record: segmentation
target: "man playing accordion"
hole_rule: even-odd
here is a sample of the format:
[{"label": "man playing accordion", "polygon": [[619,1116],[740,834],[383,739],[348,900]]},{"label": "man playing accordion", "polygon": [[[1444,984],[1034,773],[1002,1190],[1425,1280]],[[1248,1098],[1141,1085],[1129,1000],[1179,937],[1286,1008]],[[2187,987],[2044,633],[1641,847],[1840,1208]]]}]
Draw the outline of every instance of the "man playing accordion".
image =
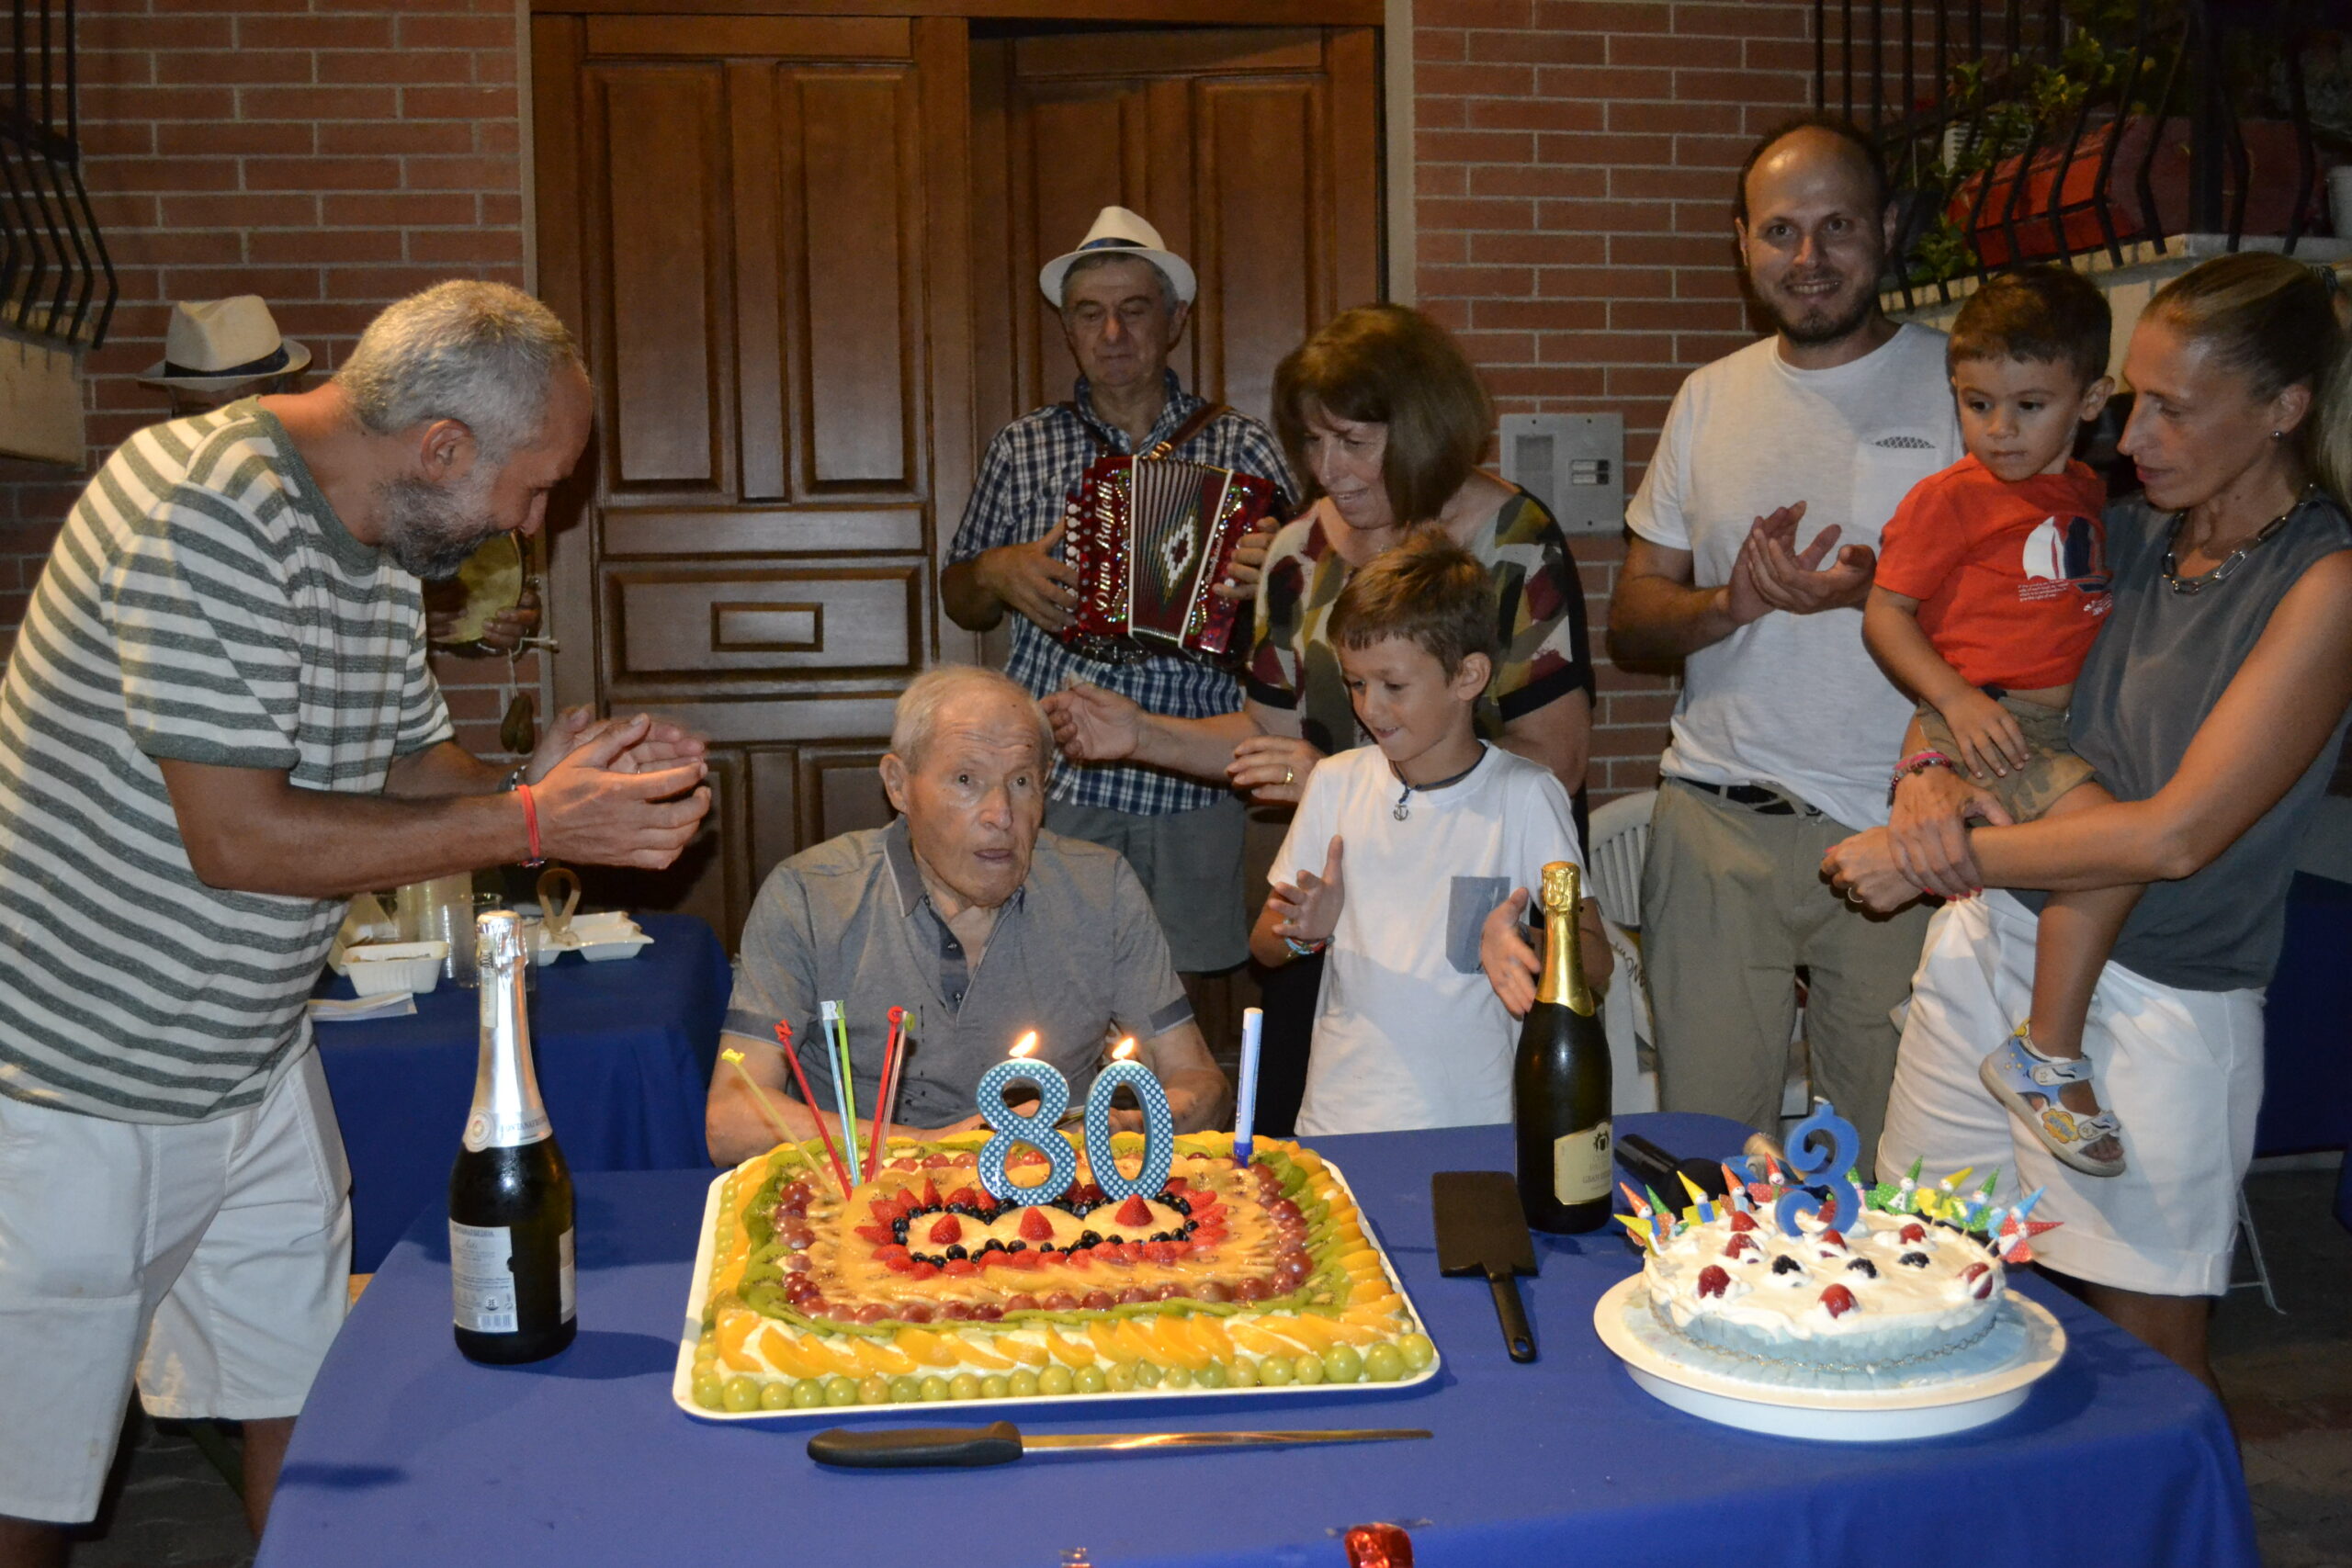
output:
[{"label": "man playing accordion", "polygon": [[[1270,480],[1279,493],[1275,516],[1237,547],[1219,597],[1244,602],[1236,642],[1246,651],[1256,573],[1273,527],[1298,492],[1272,434],[1256,420],[1184,391],[1167,362],[1187,322],[1197,283],[1191,268],[1142,218],[1120,207],[1104,208],[1080,248],[1041,268],[1040,288],[1059,310],[1066,341],[1081,371],[1069,401],[1041,408],[1012,423],[991,440],[951,550],[941,590],[949,616],[967,630],[988,631],[1016,612],[1006,673],[1041,698],[1079,679],[1126,695],[1152,713],[1202,718],[1238,711],[1243,694],[1233,672],[1208,660],[1165,653],[1118,663],[1090,659],[1065,643],[1080,602],[1080,571],[1063,548],[1068,519],[1089,466],[1108,456],[1148,456],[1202,464]],[[1051,785],[1045,828],[1123,852],[1147,888],[1189,991],[1198,976],[1231,968],[1247,958],[1248,919],[1242,891],[1243,806],[1229,792],[1155,770],[1115,764],[1064,764]]]}]

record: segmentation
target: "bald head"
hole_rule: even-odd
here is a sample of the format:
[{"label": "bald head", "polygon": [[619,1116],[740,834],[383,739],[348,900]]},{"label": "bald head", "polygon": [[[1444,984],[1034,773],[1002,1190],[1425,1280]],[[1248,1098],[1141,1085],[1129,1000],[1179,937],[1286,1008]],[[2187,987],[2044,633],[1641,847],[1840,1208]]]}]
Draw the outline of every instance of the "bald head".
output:
[{"label": "bald head", "polygon": [[1792,118],[1767,131],[1749,151],[1741,166],[1735,193],[1735,219],[1745,225],[1752,220],[1751,178],[1769,159],[1776,172],[1785,172],[1792,164],[1813,165],[1825,160],[1860,183],[1855,199],[1874,214],[1883,209],[1890,197],[1878,152],[1864,134],[1849,121],[1819,113]]}]

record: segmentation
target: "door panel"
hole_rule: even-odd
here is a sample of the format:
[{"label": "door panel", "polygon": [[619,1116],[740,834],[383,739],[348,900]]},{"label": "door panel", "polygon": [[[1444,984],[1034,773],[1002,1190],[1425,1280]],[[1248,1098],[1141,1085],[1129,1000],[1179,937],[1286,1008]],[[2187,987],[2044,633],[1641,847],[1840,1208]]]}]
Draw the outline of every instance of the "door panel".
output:
[{"label": "door panel", "polygon": [[1198,337],[1204,375],[1219,387],[1224,400],[1263,417],[1270,409],[1272,374],[1279,358],[1320,323],[1318,307],[1333,289],[1316,287],[1327,263],[1315,225],[1302,219],[1316,209],[1317,88],[1309,81],[1204,83],[1193,97],[1203,121],[1195,186],[1215,270],[1204,278]]},{"label": "door panel", "polygon": [[601,196],[610,243],[608,265],[610,374],[603,378],[608,490],[709,491],[717,488],[723,465],[717,412],[726,401],[714,343],[726,284],[714,239],[725,227],[713,197],[724,162],[718,152],[723,84],[715,68],[634,65],[599,71],[596,80],[605,180]]},{"label": "door panel", "polygon": [[911,77],[796,73],[794,111],[780,128],[801,187],[794,196],[802,220],[796,254],[806,258],[806,296],[796,335],[802,347],[800,403],[805,417],[803,493],[904,490],[916,476],[917,413],[909,318],[921,316],[908,254],[921,245],[919,191],[899,156],[916,116]]},{"label": "door panel", "polygon": [[797,794],[802,808],[800,829],[803,842],[818,842],[840,833],[888,825],[894,815],[880,780],[878,765],[886,747],[875,746],[808,746],[797,749],[798,777]]},{"label": "door panel", "polygon": [[800,570],[731,568],[712,570],[629,568],[609,570],[611,646],[616,655],[609,683],[616,694],[648,682],[669,695],[688,694],[666,689],[694,678],[764,676],[786,681],[805,671],[835,670],[884,672],[900,686],[917,669],[911,628],[922,620],[922,571],[915,567]]}]

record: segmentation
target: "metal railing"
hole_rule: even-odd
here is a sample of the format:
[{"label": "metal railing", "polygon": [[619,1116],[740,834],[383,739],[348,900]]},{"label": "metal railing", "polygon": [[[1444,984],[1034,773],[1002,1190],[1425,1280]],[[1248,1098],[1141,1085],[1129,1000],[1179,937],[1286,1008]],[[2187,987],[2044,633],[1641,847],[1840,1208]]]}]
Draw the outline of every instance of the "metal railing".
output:
[{"label": "metal railing", "polygon": [[75,7],[72,0],[13,0],[7,18],[10,74],[0,103],[0,323],[34,337],[78,348],[103,344],[119,293],[114,267],[100,234],[83,178],[77,102],[79,82],[74,47]]},{"label": "metal railing", "polygon": [[[2121,265],[2126,243],[2146,242],[2162,254],[2167,233],[2221,233],[2233,251],[2248,233],[2278,235],[2290,253],[2325,211],[2302,63],[2326,0],[1815,0],[1815,106],[1861,126],[1878,144],[1899,203],[1896,283],[1908,305],[1928,287],[1948,300],[1952,279],[2026,259],[2066,259],[2102,251]],[[2267,114],[2242,115],[2241,100],[2263,102]]]}]

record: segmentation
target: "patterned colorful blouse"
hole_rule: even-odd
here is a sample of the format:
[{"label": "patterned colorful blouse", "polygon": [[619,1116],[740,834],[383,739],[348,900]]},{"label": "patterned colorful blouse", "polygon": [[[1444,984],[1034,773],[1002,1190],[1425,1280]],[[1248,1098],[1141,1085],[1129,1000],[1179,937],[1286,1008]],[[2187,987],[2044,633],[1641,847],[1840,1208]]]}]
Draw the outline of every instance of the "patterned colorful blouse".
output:
[{"label": "patterned colorful blouse", "polygon": [[[1498,654],[1492,678],[1476,708],[1480,737],[1496,739],[1506,724],[1575,691],[1593,691],[1583,595],[1577,569],[1556,521],[1537,499],[1520,491],[1500,506],[1492,523],[1466,546],[1488,570],[1495,585]],[[1356,720],[1328,628],[1331,610],[1351,570],[1327,536],[1320,506],[1280,530],[1266,562],[1258,605],[1256,637],[1247,674],[1247,695],[1267,706],[1301,713],[1304,738],[1328,754],[1368,743]]]}]

